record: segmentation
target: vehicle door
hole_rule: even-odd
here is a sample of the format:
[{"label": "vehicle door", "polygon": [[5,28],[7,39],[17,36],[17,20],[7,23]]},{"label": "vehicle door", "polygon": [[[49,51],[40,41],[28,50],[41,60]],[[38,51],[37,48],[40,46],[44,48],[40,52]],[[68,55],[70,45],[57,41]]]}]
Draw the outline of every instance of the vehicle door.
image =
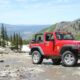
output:
[{"label": "vehicle door", "polygon": [[53,55],[54,48],[55,44],[53,33],[49,33],[45,34],[45,40],[44,44],[46,53],[46,55]]}]

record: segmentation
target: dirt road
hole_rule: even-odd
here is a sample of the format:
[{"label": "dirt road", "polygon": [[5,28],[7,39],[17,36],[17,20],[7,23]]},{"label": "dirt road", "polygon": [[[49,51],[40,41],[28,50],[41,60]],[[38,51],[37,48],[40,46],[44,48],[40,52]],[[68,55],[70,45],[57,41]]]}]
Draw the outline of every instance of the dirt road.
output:
[{"label": "dirt road", "polygon": [[0,55],[0,80],[79,80],[80,76],[80,64],[78,63],[79,64],[75,67],[64,67],[60,65],[53,65],[51,61],[49,60],[44,60],[42,64],[40,65],[36,65],[32,64],[31,58],[32,57],[27,54],[29,53],[24,54],[26,53],[21,54],[23,53],[17,54],[19,53],[16,53],[12,54],[4,54]]}]

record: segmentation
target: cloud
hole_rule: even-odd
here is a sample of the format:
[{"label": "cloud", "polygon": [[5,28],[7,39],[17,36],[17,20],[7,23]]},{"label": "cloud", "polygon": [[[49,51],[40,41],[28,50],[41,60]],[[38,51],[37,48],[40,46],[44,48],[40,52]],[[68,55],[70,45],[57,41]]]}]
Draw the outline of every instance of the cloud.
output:
[{"label": "cloud", "polygon": [[[23,2],[25,5],[22,6],[31,7],[29,6],[34,7],[41,7],[44,6],[42,7],[50,6],[61,5],[65,5],[66,4],[67,5],[72,4],[78,1],[74,0],[23,0]],[[25,2],[24,3],[24,1],[25,1]],[[22,3],[21,2],[21,4],[22,4]],[[26,3],[27,4],[25,4],[25,3]]]},{"label": "cloud", "polygon": [[15,2],[27,2],[29,0],[15,0]]},{"label": "cloud", "polygon": [[34,3],[32,4],[37,3],[64,3],[65,1],[65,3],[69,2],[73,2],[77,0],[0,0],[0,5],[2,3],[3,4],[7,4],[11,2],[16,3],[14,2],[23,3],[29,4],[27,3]]},{"label": "cloud", "polygon": [[[74,9],[73,12],[74,12],[80,13],[78,11],[80,10],[74,11],[77,9],[79,9],[80,6],[74,4],[76,4],[76,3],[80,4],[80,1],[79,0],[75,1],[77,0],[0,0],[0,22],[4,22],[14,24],[21,24],[19,23],[24,24],[40,24],[53,23],[53,21],[56,21],[57,23],[57,19],[58,17],[62,19],[64,17],[61,17],[61,15],[63,16],[65,15],[66,16],[68,15],[70,18],[70,14],[69,14],[71,10],[71,17],[74,13],[72,13],[72,8],[73,9]],[[72,7],[70,6],[74,6],[77,7],[76,9]],[[27,34],[31,34],[30,32],[26,32],[28,33],[24,32]],[[73,4],[75,5],[70,5]],[[62,14],[60,15],[58,14]],[[76,16],[78,16],[77,14]]]},{"label": "cloud", "polygon": [[69,2],[71,0],[55,0],[58,2]]},{"label": "cloud", "polygon": [[8,0],[0,0],[0,4],[7,3],[10,1]]},{"label": "cloud", "polygon": [[0,0],[0,5],[5,5],[10,4],[11,1],[9,0]]},{"label": "cloud", "polygon": [[0,10],[8,7],[11,5],[11,1],[9,0],[0,0]]},{"label": "cloud", "polygon": [[6,6],[12,7],[16,7],[14,6],[19,7],[26,7],[24,6],[28,7],[33,6],[33,7],[37,6],[35,7],[39,6],[43,6],[50,5],[62,4],[72,2],[76,1],[74,0],[0,0],[0,8],[3,7],[8,7]]},{"label": "cloud", "polygon": [[28,0],[26,1],[30,2],[34,3],[32,2],[37,3],[68,3],[66,2],[76,1],[74,0]]}]

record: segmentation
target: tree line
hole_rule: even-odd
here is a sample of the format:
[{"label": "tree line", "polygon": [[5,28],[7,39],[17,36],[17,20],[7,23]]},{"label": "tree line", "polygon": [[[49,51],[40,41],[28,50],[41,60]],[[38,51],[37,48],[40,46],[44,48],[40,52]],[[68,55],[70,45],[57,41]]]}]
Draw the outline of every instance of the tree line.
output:
[{"label": "tree line", "polygon": [[8,35],[8,33],[6,28],[2,23],[0,31],[0,46],[5,47],[10,47],[12,49],[21,50],[23,44],[23,40],[20,34],[21,33],[15,33],[15,31],[12,35]]}]

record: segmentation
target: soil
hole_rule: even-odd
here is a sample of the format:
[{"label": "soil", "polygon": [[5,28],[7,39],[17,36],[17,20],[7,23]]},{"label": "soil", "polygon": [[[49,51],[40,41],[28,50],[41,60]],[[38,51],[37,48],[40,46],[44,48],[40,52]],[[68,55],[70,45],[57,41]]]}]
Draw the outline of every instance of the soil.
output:
[{"label": "soil", "polygon": [[80,76],[80,62],[79,64],[80,60],[78,63],[76,66],[77,67],[64,67],[61,65],[53,65],[51,61],[52,60],[46,60],[44,59],[43,63],[40,65],[36,65],[32,64],[31,56],[27,54],[30,54],[28,53],[10,53],[12,54],[8,53],[10,54],[0,54],[0,80],[79,80]]}]

